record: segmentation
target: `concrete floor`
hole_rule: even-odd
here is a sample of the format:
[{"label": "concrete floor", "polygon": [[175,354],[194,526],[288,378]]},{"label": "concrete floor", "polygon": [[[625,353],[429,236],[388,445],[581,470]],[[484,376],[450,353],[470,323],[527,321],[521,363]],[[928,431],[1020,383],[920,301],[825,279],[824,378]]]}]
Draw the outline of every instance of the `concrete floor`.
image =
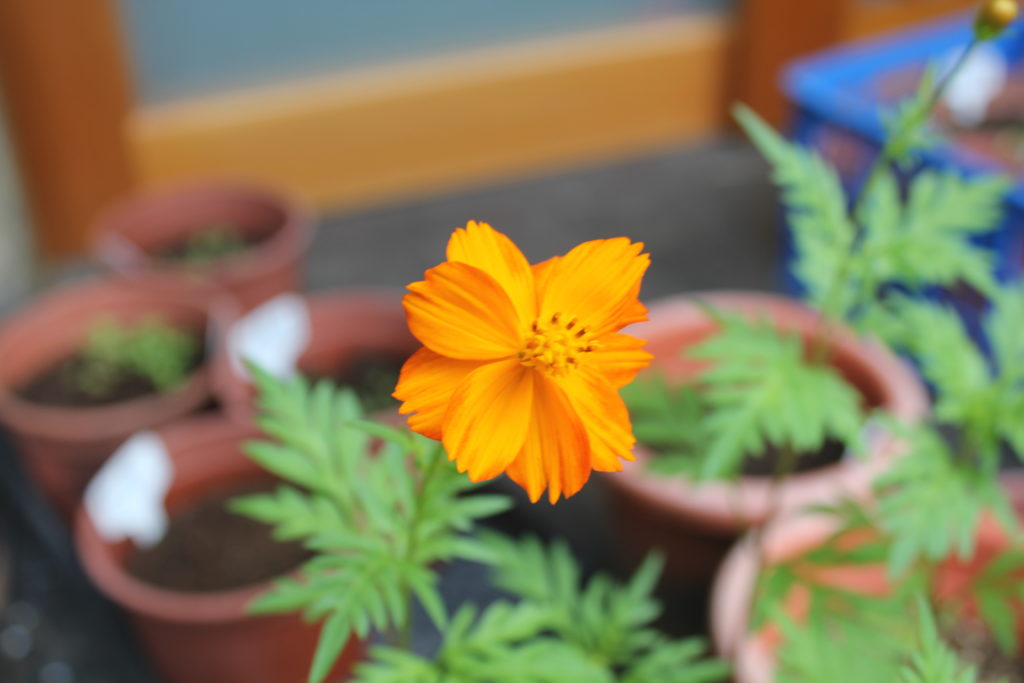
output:
[{"label": "concrete floor", "polygon": [[735,140],[722,140],[605,166],[582,169],[349,215],[328,218],[319,232],[308,260],[308,283],[311,289],[351,285],[403,286],[422,277],[422,272],[443,260],[445,244],[453,228],[464,225],[468,219],[483,220],[509,235],[533,263],[564,252],[581,241],[622,235],[645,242],[653,260],[641,294],[647,299],[677,292],[713,288],[776,289],[778,278],[777,217],[774,192],[768,183],[766,168],[747,145]]}]

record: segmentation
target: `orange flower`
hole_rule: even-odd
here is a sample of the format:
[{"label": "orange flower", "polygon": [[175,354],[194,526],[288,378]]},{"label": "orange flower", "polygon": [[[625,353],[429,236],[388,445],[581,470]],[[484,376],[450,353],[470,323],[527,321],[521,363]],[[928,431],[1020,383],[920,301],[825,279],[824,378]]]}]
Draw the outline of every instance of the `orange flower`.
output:
[{"label": "orange flower", "polygon": [[642,340],[616,332],[628,324],[646,319],[646,309],[638,300],[641,279],[650,261],[641,244],[622,238],[585,242],[567,253],[531,267],[511,240],[488,225],[471,221],[452,235],[447,248],[447,261],[425,272],[425,280],[410,284],[404,302],[409,328],[424,346],[405,363],[394,396],[404,402],[401,408],[414,432],[442,441],[451,459],[474,481],[487,480],[505,472],[536,501],[547,487],[551,503],[579,492],[593,470],[614,471],[622,469],[622,459],[631,460],[634,440],[627,410],[617,392],[651,361]]}]

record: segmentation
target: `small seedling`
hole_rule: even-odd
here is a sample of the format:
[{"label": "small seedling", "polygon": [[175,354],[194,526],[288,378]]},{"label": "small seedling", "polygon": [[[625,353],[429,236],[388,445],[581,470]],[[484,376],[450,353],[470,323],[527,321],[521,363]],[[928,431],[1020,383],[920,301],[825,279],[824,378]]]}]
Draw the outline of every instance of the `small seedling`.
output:
[{"label": "small seedling", "polygon": [[203,266],[232,257],[246,250],[248,244],[238,229],[229,225],[212,225],[191,234],[186,242],[178,259],[191,266]]},{"label": "small seedling", "polygon": [[79,355],[79,364],[75,369],[72,381],[85,394],[99,398],[109,396],[120,384],[133,375],[146,379],[159,392],[167,392],[181,385],[187,377],[198,352],[198,342],[194,336],[171,325],[158,316],[151,315],[134,322],[122,322],[112,317],[105,317],[96,321],[89,331],[86,342]]}]

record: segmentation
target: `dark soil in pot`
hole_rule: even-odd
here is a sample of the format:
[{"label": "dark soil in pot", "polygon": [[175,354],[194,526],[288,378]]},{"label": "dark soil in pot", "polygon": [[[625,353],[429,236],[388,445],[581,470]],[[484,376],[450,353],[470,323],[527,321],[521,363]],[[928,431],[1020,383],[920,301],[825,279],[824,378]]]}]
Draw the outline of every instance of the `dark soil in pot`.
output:
[{"label": "dark soil in pot", "polygon": [[[30,379],[16,391],[17,395],[24,400],[37,404],[62,407],[85,408],[115,404],[160,392],[150,379],[134,372],[121,373],[109,390],[100,395],[85,391],[77,380],[87,362],[80,353],[67,358]],[[191,374],[203,364],[204,358],[202,352],[196,352],[187,367],[187,374]],[[196,347],[201,348],[201,336],[197,336],[198,341]]]},{"label": "dark soil in pot", "polygon": [[[791,472],[796,473],[806,472],[836,464],[842,460],[847,448],[841,441],[833,439],[828,439],[818,450],[798,454]],[[759,455],[750,455],[745,458],[739,470],[743,476],[766,477],[772,477],[778,468],[781,455],[781,450],[772,446]],[[653,456],[657,459],[657,450],[653,450]]]},{"label": "dark soil in pot", "polygon": [[243,308],[249,309],[281,293],[298,290],[300,285],[299,262],[307,249],[313,228],[312,218],[302,205],[274,190],[222,182],[205,182],[126,199],[97,219],[93,232],[97,237],[95,252],[98,261],[120,276],[133,279],[155,271],[187,275],[211,295],[224,290],[229,291]]},{"label": "dark soil in pot", "polygon": [[1024,683],[1024,661],[1018,655],[1009,655],[1002,651],[993,637],[982,624],[974,620],[965,619],[952,624],[943,629],[943,637],[962,661],[969,663],[976,668],[979,683]]},{"label": "dark soil in pot", "polygon": [[[799,454],[792,469],[793,473],[807,472],[823,467],[836,464],[841,461],[846,451],[846,446],[840,441],[833,439],[828,439],[820,448],[814,451]],[[744,476],[772,476],[778,467],[781,454],[779,448],[771,447],[759,456],[755,457],[748,456],[744,461],[741,471]]]},{"label": "dark soil in pot", "polygon": [[243,256],[249,251],[263,243],[275,233],[276,225],[257,226],[247,231],[231,224],[215,224],[196,227],[187,231],[187,236],[167,246],[155,248],[152,256],[160,262],[194,268],[209,267],[221,262]]},{"label": "dark soil in pot", "polygon": [[229,501],[237,496],[273,490],[273,486],[265,484],[238,487],[198,501],[179,510],[171,519],[165,537],[153,547],[135,551],[126,558],[126,567],[131,574],[149,584],[172,590],[191,592],[211,592],[234,589],[264,582],[286,574],[299,566],[312,555],[298,543],[274,540],[269,526],[231,512],[227,507]]},{"label": "dark soil in pot", "polygon": [[384,410],[397,409],[399,402],[392,397],[402,367],[407,357],[401,354],[375,351],[359,352],[347,362],[337,372],[319,377],[329,379],[339,386],[351,387],[356,393],[364,409],[368,414]]}]

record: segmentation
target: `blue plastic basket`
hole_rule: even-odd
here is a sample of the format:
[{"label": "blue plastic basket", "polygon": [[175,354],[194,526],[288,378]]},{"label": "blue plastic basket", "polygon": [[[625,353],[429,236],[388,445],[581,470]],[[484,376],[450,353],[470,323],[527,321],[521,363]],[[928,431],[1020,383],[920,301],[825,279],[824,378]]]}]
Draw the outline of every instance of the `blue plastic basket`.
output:
[{"label": "blue plastic basket", "polygon": [[[883,138],[882,113],[891,105],[909,95],[916,86],[916,76],[928,63],[947,58],[954,51],[965,46],[970,39],[972,15],[961,15],[954,18],[831,50],[791,63],[784,75],[784,88],[795,109],[793,136],[795,140],[815,149],[836,167],[848,189],[856,189],[880,149]],[[1007,195],[1005,218],[1000,227],[980,240],[996,251],[995,277],[1003,282],[1019,279],[1024,273],[1024,176],[1016,176],[1014,185]],[[965,174],[984,172],[1008,172],[1004,166],[964,147],[950,143],[925,153],[921,161],[926,166],[958,169]],[[966,287],[934,294],[956,305],[976,332],[979,313],[986,307],[983,299]],[[1006,57],[1011,69],[1024,60],[1024,32],[1016,26],[992,44]],[[787,268],[785,277],[787,290],[796,293],[800,291],[800,284]],[[902,90],[894,84],[902,75],[907,88]]]}]

